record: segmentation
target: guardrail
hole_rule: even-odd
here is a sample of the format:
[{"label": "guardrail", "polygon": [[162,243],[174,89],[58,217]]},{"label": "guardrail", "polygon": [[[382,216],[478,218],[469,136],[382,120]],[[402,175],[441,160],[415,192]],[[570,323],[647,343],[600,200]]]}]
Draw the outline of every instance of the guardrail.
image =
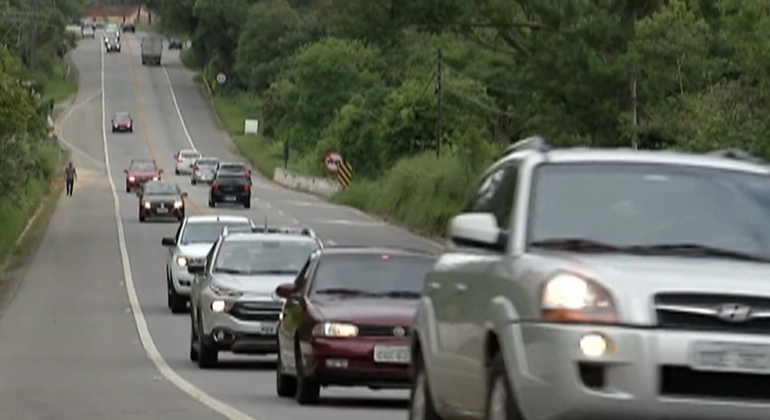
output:
[{"label": "guardrail", "polygon": [[298,174],[288,170],[280,168],[276,168],[273,177],[273,181],[281,185],[294,189],[324,196],[330,197],[343,189],[337,181],[329,178],[313,177]]}]

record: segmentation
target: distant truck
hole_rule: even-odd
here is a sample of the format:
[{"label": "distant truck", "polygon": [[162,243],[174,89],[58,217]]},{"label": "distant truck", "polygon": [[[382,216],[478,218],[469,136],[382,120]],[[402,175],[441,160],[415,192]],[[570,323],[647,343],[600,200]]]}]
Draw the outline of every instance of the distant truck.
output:
[{"label": "distant truck", "polygon": [[142,65],[160,65],[163,47],[163,42],[161,37],[150,35],[143,38],[141,42],[141,55]]}]

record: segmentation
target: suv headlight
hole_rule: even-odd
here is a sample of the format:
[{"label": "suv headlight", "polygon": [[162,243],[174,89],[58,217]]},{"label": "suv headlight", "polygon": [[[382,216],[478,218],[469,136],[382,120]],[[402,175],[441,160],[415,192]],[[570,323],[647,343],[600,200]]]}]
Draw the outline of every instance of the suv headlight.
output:
[{"label": "suv headlight", "polygon": [[183,267],[187,266],[188,262],[187,258],[183,257],[184,256],[179,256],[178,258],[177,256],[176,262],[178,266]]},{"label": "suv headlight", "polygon": [[571,274],[562,273],[555,276],[548,281],[543,290],[541,304],[543,317],[550,321],[569,322],[588,322],[611,323],[617,321],[616,309],[611,296],[606,290],[597,284],[581,277]]},{"label": "suv headlight", "polygon": [[177,208],[181,208],[183,205],[183,201],[181,200],[176,200],[174,203],[174,207]]},{"label": "suv headlight", "polygon": [[315,325],[312,332],[313,336],[336,337],[356,337],[358,334],[358,328],[356,325],[345,323],[326,322]]},{"label": "suv headlight", "polygon": [[144,204],[144,208],[146,209],[150,209],[151,207],[151,203],[149,201],[145,201]]},{"label": "suv headlight", "polygon": [[218,285],[214,283],[210,283],[209,288],[213,293],[219,296],[232,297],[239,297],[243,295],[243,292],[238,290],[228,288]]}]

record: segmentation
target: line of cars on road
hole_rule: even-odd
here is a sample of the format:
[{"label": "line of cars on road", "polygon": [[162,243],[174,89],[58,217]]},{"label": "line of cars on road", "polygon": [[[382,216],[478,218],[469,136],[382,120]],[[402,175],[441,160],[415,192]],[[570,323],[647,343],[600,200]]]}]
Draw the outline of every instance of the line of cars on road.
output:
[{"label": "line of cars on road", "polygon": [[701,155],[662,151],[555,149],[540,137],[516,143],[483,174],[465,210],[449,222],[449,247],[439,256],[404,249],[365,247],[325,247],[310,229],[259,226],[245,216],[199,215],[184,218],[175,235],[161,241],[169,250],[166,271],[169,309],[183,313],[190,302],[190,359],[203,369],[216,366],[221,352],[277,355],[275,384],[278,397],[293,397],[301,404],[315,404],[324,386],[365,386],[373,389],[410,387],[409,420],[492,419],[496,420],[645,419],[765,419],[770,405],[770,325],[767,321],[770,308],[770,164],[734,150]]}]

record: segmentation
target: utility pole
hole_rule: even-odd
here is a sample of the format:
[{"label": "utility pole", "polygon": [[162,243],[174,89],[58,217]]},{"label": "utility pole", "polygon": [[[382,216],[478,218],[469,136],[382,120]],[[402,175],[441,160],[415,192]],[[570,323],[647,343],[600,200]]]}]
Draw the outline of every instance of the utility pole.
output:
[{"label": "utility pole", "polygon": [[29,57],[28,62],[30,70],[35,70],[35,66],[37,45],[37,39],[38,21],[37,17],[39,16],[39,0],[33,0],[33,20],[30,34],[29,51]]},{"label": "utility pole", "polygon": [[436,93],[437,99],[437,123],[436,127],[437,145],[436,154],[439,159],[441,155],[442,137],[443,101],[442,102],[443,89],[442,61],[443,61],[441,48],[437,49],[437,57],[438,59]]},{"label": "utility pole", "polygon": [[[632,114],[633,122],[632,120],[633,128],[632,147],[634,150],[638,149],[638,144],[639,140],[638,133],[638,72],[637,63],[634,63],[632,69],[631,93],[632,97]],[[635,27],[637,20],[636,10],[633,10],[632,25]]]}]

